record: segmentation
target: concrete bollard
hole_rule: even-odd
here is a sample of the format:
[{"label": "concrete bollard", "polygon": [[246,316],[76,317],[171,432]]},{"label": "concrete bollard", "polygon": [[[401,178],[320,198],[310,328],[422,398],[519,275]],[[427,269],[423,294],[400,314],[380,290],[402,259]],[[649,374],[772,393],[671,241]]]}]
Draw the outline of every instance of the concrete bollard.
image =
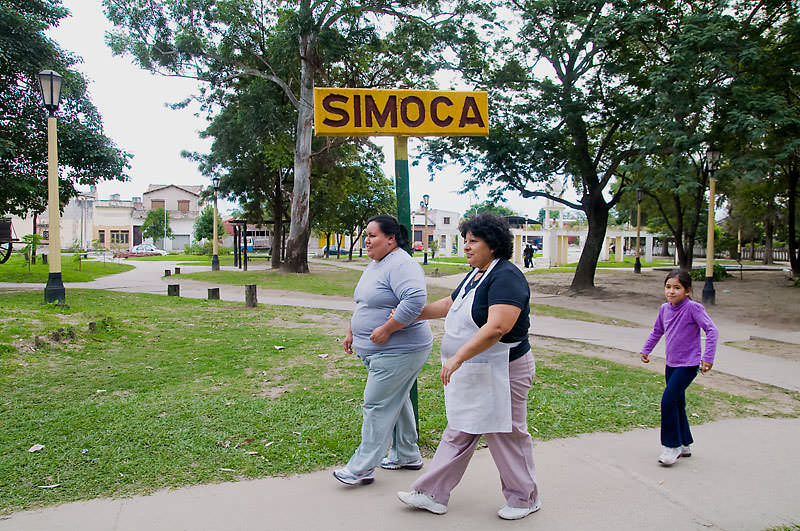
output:
[{"label": "concrete bollard", "polygon": [[246,307],[257,307],[257,293],[255,284],[248,284],[250,285],[245,285]]},{"label": "concrete bollard", "polygon": [[172,284],[168,285],[168,296],[174,296],[179,297],[180,295],[180,285],[178,284]]},{"label": "concrete bollard", "polygon": [[208,288],[208,300],[218,300],[220,299],[220,295],[219,288]]},{"label": "concrete bollard", "polygon": [[181,274],[181,268],[179,267],[175,267],[174,272],[175,275],[177,275]]},{"label": "concrete bollard", "polygon": [[171,270],[167,269],[166,271],[165,269],[164,276],[166,277],[171,276]]}]

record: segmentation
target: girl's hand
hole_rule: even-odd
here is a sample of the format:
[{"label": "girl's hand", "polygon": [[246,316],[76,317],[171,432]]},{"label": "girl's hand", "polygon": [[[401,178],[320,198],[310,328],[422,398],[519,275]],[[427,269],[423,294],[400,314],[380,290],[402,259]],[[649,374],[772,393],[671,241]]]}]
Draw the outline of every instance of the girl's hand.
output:
[{"label": "girl's hand", "polygon": [[703,361],[702,363],[701,361],[701,373],[705,373],[711,370],[713,364],[708,362]]},{"label": "girl's hand", "polygon": [[440,372],[440,377],[443,385],[445,386],[449,384],[451,376],[455,371],[459,369],[462,364],[462,362],[454,355],[447,360],[442,364],[442,368]]},{"label": "girl's hand", "polygon": [[345,352],[349,354],[353,354],[352,344],[353,342],[353,337],[352,330],[348,329],[347,335],[343,341],[343,345]]},{"label": "girl's hand", "polygon": [[644,353],[641,353],[641,361],[644,363],[649,363],[649,355]]}]

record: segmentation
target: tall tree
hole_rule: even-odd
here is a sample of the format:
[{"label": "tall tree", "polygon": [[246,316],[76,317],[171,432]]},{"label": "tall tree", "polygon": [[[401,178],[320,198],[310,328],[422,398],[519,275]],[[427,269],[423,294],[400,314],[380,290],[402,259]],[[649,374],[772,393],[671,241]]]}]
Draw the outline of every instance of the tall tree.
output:
[{"label": "tall tree", "polygon": [[517,215],[511,208],[509,208],[491,200],[485,200],[484,202],[473,205],[464,213],[464,217],[467,218],[472,217],[482,212],[489,212],[501,216]]},{"label": "tall tree", "polygon": [[[156,241],[160,239],[169,238],[173,237],[173,232],[169,224],[169,214],[164,209],[160,208],[159,209],[149,210],[142,225],[142,233],[143,237],[152,239]],[[166,243],[164,240],[163,244],[165,247]]]},{"label": "tall tree", "polygon": [[[511,190],[527,197],[546,197],[585,213],[588,220],[588,235],[571,286],[574,291],[593,287],[597,261],[603,245],[610,210],[617,202],[622,191],[610,194],[611,185],[619,176],[620,165],[639,151],[630,134],[639,112],[637,89],[623,84],[613,64],[615,52],[641,36],[628,30],[631,20],[643,15],[645,8],[640,2],[619,0],[538,0],[527,2],[508,0],[500,3],[510,15],[506,26],[498,25],[489,33],[467,26],[453,28],[458,62],[453,65],[470,83],[492,90],[490,113],[493,118],[491,133],[488,138],[444,139],[430,142],[426,153],[434,167],[443,165],[452,159],[462,164],[471,175],[464,185],[468,191],[490,183],[493,198]],[[578,194],[577,201],[571,201],[552,191],[562,183],[572,183]],[[486,47],[497,51],[487,55]]]},{"label": "tall tree", "polygon": [[[193,229],[196,240],[206,239],[211,240],[213,239],[214,210],[212,205],[206,205],[200,213],[198,217],[195,221]],[[218,230],[221,230],[222,226],[222,218],[217,214],[217,220]],[[218,232],[218,237],[221,236],[221,232]]]},{"label": "tall tree", "polygon": [[103,133],[101,116],[88,98],[86,80],[73,68],[81,59],[65,51],[44,33],[69,14],[58,0],[4,0],[0,5],[0,215],[9,213],[20,215],[43,212],[47,203],[47,114],[41,103],[36,73],[47,68],[59,71],[65,78],[58,115],[59,169],[59,193],[63,204],[76,195],[75,184],[90,185],[102,180],[124,180],[130,155],[118,149]]},{"label": "tall tree", "polygon": [[[368,64],[373,84],[392,82],[398,85],[412,85],[413,70],[406,66],[425,62],[424,55],[414,55],[420,44],[429,45],[429,40],[413,38],[418,32],[389,47],[381,38],[376,23],[389,23],[385,18],[406,18],[413,25],[424,25],[421,15],[437,5],[436,0],[383,0],[356,2],[349,0],[302,0],[268,3],[245,0],[199,0],[189,3],[182,0],[164,0],[144,3],[137,0],[104,0],[107,17],[120,28],[109,36],[109,41],[115,53],[130,53],[143,68],[170,74],[194,77],[224,88],[231,80],[245,76],[255,76],[274,83],[282,89],[296,111],[291,222],[285,265],[290,271],[307,272],[307,244],[311,229],[309,211],[312,159],[313,89],[318,79],[334,79],[356,49],[368,49],[373,52]],[[409,61],[387,61],[384,56],[399,55]]]}]

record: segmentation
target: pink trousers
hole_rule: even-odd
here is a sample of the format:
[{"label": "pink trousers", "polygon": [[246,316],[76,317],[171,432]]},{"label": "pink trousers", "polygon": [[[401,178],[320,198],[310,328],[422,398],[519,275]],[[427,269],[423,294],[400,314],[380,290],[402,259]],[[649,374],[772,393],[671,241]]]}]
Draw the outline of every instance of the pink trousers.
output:
[{"label": "pink trousers", "polygon": [[[539,501],[538,486],[536,482],[532,440],[527,427],[527,398],[535,373],[535,363],[531,351],[509,364],[512,416],[512,431],[508,433],[490,433],[484,434],[493,459],[499,472],[503,493],[508,506],[522,508],[531,507]],[[452,490],[461,480],[480,438],[481,434],[470,434],[446,427],[432,461],[426,467],[426,472],[412,484],[411,489],[426,494],[439,503],[447,505]]]}]

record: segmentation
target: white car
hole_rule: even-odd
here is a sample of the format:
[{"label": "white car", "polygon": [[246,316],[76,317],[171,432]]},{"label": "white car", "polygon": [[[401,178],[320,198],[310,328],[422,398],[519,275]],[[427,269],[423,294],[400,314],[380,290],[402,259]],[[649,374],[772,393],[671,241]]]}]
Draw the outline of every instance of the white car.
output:
[{"label": "white car", "polygon": [[169,254],[165,251],[157,248],[151,244],[140,244],[131,248],[131,253],[147,253],[161,255],[166,255]]}]

